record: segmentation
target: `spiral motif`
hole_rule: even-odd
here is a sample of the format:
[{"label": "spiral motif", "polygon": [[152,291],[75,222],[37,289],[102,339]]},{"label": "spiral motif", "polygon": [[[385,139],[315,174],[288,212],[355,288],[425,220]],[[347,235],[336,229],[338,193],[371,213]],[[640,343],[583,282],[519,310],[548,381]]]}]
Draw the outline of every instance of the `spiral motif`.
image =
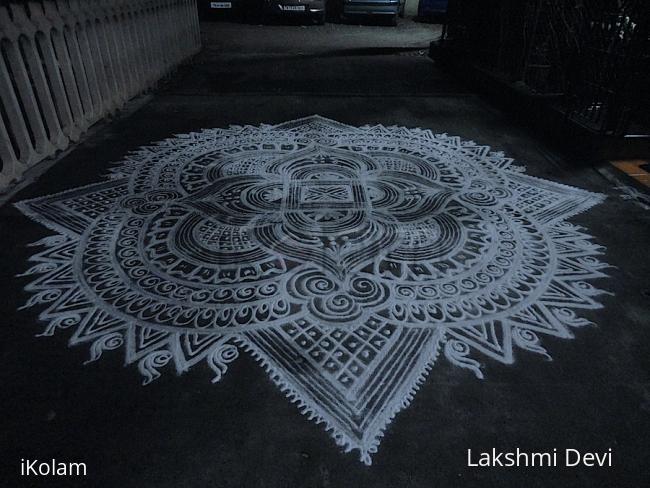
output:
[{"label": "spiral motif", "polygon": [[449,342],[450,348],[457,354],[461,356],[465,356],[466,355],[470,352],[470,348],[469,345],[464,342],[458,340],[454,340]]},{"label": "spiral motif", "polygon": [[261,296],[270,297],[276,295],[278,291],[278,287],[277,284],[273,283],[269,283],[263,285],[259,287],[257,291]]},{"label": "spiral motif", "polygon": [[318,136],[315,143],[326,146],[331,146],[335,145],[337,141],[336,138],[332,137],[322,137],[322,134],[319,138]]},{"label": "spiral motif", "polygon": [[161,351],[156,351],[149,354],[142,359],[138,365],[138,368],[145,378],[142,384],[146,385],[160,376],[159,368],[166,366],[173,357],[170,351],[163,350]]},{"label": "spiral motif", "polygon": [[30,269],[25,272],[16,276],[27,276],[37,274],[41,274],[49,272],[57,269],[58,265],[55,263],[40,263],[30,268]]},{"label": "spiral motif", "polygon": [[239,356],[239,352],[237,347],[232,345],[226,345],[219,349],[217,355],[220,360],[226,363],[229,363],[235,360]]},{"label": "spiral motif", "polygon": [[491,190],[491,194],[498,200],[502,200],[510,198],[512,196],[512,192],[506,188],[497,186],[498,187],[493,187]]},{"label": "spiral motif", "polygon": [[239,355],[237,347],[230,344],[222,344],[209,355],[208,359],[208,363],[215,375],[212,380],[213,383],[220,381],[227,369],[227,365],[236,359]]},{"label": "spiral motif", "polygon": [[140,206],[146,204],[146,199],[140,196],[130,196],[125,198],[121,201],[121,205],[123,208],[132,209]]},{"label": "spiral motif", "polygon": [[306,297],[319,296],[325,296],[337,290],[337,285],[333,280],[322,273],[318,271],[307,271],[299,274],[292,279],[289,285],[289,289],[300,296]]},{"label": "spiral motif", "polygon": [[122,335],[117,333],[104,337],[102,342],[104,349],[108,350],[112,350],[117,349],[124,344],[124,340]]},{"label": "spiral motif", "polygon": [[[398,286],[395,291],[397,296],[404,299],[412,299],[417,296],[415,291],[412,286]],[[427,294],[432,287],[423,287],[423,292],[423,296]],[[424,288],[426,288],[426,291],[424,291]]]},{"label": "spiral motif", "polygon": [[331,311],[336,314],[348,313],[355,306],[355,302],[349,295],[343,294],[336,294],[336,295],[329,297],[325,300],[326,307]]},{"label": "spiral motif", "polygon": [[559,308],[554,310],[554,315],[560,319],[564,321],[569,321],[573,320],[577,317],[576,313],[572,310],[567,308]]},{"label": "spiral motif", "polygon": [[330,322],[348,322],[360,316],[361,312],[360,308],[353,298],[346,294],[339,293],[325,298],[314,298],[311,302],[311,311],[318,317],[323,320]]},{"label": "spiral motif", "polygon": [[208,290],[196,290],[191,293],[190,298],[191,301],[197,303],[201,303],[207,301],[212,295],[212,293]]},{"label": "spiral motif", "polygon": [[158,211],[162,208],[162,205],[157,204],[150,202],[146,202],[141,205],[131,208],[132,212],[141,215],[148,215]]},{"label": "spiral motif", "polygon": [[477,206],[495,206],[498,202],[498,198],[492,194],[487,191],[482,191],[476,190],[465,193],[460,196],[460,199],[466,203]]},{"label": "spiral motif", "polygon": [[64,329],[72,327],[78,325],[81,321],[81,316],[77,314],[73,314],[75,315],[66,316],[56,319],[54,323],[55,327]]},{"label": "spiral motif", "polygon": [[171,190],[154,190],[147,193],[146,196],[147,201],[155,203],[156,202],[164,202],[174,200],[179,198],[182,196],[179,192]]},{"label": "spiral motif", "polygon": [[96,340],[92,345],[90,351],[90,358],[87,362],[95,361],[100,358],[104,351],[113,350],[120,348],[124,343],[124,339],[121,333],[110,333]]},{"label": "spiral motif", "polygon": [[539,340],[536,334],[532,331],[528,329],[516,328],[515,331],[516,336],[523,341],[529,343],[537,343]]},{"label": "spiral motif", "polygon": [[350,282],[350,287],[349,292],[356,302],[365,305],[372,305],[383,302],[387,299],[388,293],[388,287],[385,283],[377,284],[379,282],[368,277],[355,277]]}]

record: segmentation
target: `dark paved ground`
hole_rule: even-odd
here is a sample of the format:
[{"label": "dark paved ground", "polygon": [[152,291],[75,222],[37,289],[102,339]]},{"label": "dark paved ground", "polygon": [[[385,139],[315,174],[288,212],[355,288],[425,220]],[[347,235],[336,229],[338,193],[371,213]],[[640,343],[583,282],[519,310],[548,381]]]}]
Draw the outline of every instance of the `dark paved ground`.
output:
[{"label": "dark paved ground", "polygon": [[[167,88],[139,112],[100,131],[15,198],[19,200],[98,181],[110,163],[136,148],[177,133],[232,124],[275,123],[315,113],[351,124],[398,124],[457,134],[505,152],[527,166],[529,174],[608,194],[607,202],[571,220],[586,227],[608,251],[605,258],[612,265],[611,278],[599,284],[614,294],[603,298],[604,310],[582,313],[599,327],[578,330],[576,341],[544,340],[554,362],[521,351],[513,367],[485,361],[485,381],[478,381],[469,371],[439,363],[408,408],[391,424],[370,468],[359,463],[356,456],[343,454],[320,427],[306,420],[247,355],[240,356],[220,383],[212,386],[207,368],[195,368],[181,378],[168,374],[144,389],[136,367],[123,368],[118,352],[86,367],[87,347],[68,349],[65,332],[49,339],[33,337],[42,329],[36,320],[38,310],[16,311],[27,297],[24,278],[17,278],[33,249],[25,245],[50,234],[45,228],[26,219],[11,206],[0,207],[2,346],[0,376],[4,409],[0,444],[6,487],[59,486],[52,481],[14,481],[21,456],[86,461],[91,475],[77,484],[67,479],[60,485],[119,488],[252,487],[362,487],[385,488],[420,487],[648,487],[650,418],[650,213],[623,198],[585,161],[558,155],[458,81],[442,73],[416,50],[438,34],[431,26],[408,24],[399,29],[350,26],[314,27],[313,35],[300,26],[266,28],[249,25],[235,43],[239,27],[221,24],[205,24],[207,47],[194,65],[182,69]],[[614,450],[613,469],[584,468],[567,471],[548,469],[468,470],[465,451],[492,448],[542,450],[568,447],[596,451]],[[285,37],[269,49],[268,38]]]}]

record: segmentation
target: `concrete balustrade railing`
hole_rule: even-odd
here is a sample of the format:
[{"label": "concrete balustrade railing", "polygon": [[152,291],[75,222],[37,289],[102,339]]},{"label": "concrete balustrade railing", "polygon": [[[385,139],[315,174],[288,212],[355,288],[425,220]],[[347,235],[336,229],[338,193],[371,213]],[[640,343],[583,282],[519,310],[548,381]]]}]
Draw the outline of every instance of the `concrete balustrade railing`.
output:
[{"label": "concrete balustrade railing", "polygon": [[127,101],[151,88],[166,74],[201,48],[196,0],[43,0],[22,2],[0,7],[0,194],[21,179],[26,170],[78,140],[93,124],[124,106]]}]

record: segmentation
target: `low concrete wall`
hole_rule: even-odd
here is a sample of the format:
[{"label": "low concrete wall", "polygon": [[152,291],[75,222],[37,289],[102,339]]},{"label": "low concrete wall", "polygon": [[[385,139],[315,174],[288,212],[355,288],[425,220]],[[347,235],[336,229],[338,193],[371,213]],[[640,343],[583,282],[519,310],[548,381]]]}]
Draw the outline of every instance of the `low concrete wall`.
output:
[{"label": "low concrete wall", "polygon": [[150,89],[166,74],[200,49],[200,34],[195,0],[44,0],[21,2],[0,8],[0,193],[19,180],[26,170],[76,141],[93,124],[124,106],[128,100]]}]

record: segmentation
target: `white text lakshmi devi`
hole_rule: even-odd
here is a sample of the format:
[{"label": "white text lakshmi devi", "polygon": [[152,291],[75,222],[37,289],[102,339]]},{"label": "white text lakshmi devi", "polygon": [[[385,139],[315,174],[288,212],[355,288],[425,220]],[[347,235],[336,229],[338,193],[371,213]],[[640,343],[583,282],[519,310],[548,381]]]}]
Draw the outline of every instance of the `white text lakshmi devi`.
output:
[{"label": "white text lakshmi devi", "polygon": [[603,452],[584,452],[577,449],[567,448],[563,450],[554,449],[546,452],[526,452],[518,448],[513,451],[501,451],[494,448],[488,451],[474,453],[471,449],[467,449],[467,467],[474,467],[559,467],[612,467],[612,449],[610,448]]}]

